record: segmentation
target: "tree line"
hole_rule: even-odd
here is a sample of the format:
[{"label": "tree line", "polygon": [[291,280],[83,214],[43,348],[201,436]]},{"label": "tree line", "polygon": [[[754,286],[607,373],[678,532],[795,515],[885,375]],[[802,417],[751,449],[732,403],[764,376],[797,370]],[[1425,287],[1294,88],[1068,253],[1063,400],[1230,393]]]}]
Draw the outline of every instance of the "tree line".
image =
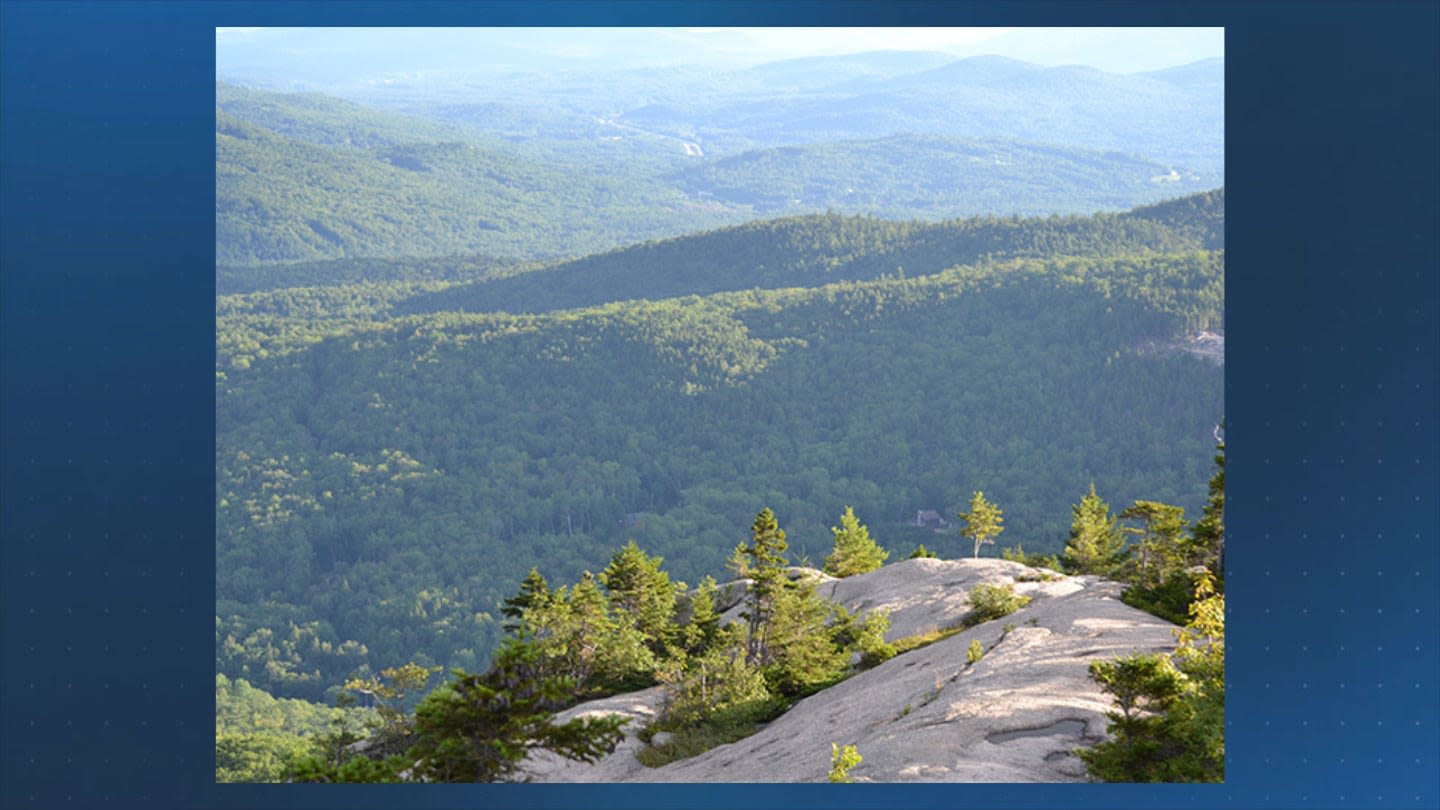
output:
[{"label": "tree line", "polygon": [[[617,551],[598,575],[585,571],[573,585],[555,587],[534,567],[502,608],[507,635],[488,670],[476,675],[458,669],[422,698],[418,697],[439,668],[410,664],[346,681],[342,707],[359,695],[370,704],[364,716],[346,708],[279,711],[268,706],[307,703],[261,698],[277,728],[255,728],[239,735],[222,723],[238,700],[263,692],[217,678],[217,773],[226,779],[269,777],[321,782],[434,781],[503,781],[523,777],[521,761],[537,748],[587,763],[615,750],[623,722],[613,717],[553,722],[555,712],[587,699],[664,684],[667,696],[656,719],[640,731],[642,763],[654,767],[741,738],[803,697],[939,637],[886,640],[889,618],[884,610],[855,615],[817,595],[815,578],[795,567],[785,533],[768,507],[751,522],[749,540],[734,547],[727,567],[735,579],[723,588],[709,575],[693,589],[671,579],[660,557],[647,554],[633,540]],[[1183,611],[1177,654],[1133,655],[1093,664],[1092,677],[1117,700],[1108,741],[1079,752],[1095,779],[1110,781],[1222,781],[1224,752],[1223,443],[1201,519],[1189,528],[1179,507],[1143,500],[1115,515],[1092,487],[1072,508],[1071,533],[1062,555],[1044,556],[1007,548],[1006,558],[1070,574],[1097,574],[1125,582],[1124,599],[1165,617]],[[890,556],[848,506],[840,517],[823,570],[833,576],[857,576],[879,569]],[[961,519],[976,551],[1004,531],[1003,509],[976,491]],[[972,610],[962,627],[1004,617],[1028,602],[1005,587],[978,586],[969,594]],[[860,761],[849,747],[840,774]],[[971,664],[984,654],[972,647]],[[929,556],[918,546],[909,556]]]}]

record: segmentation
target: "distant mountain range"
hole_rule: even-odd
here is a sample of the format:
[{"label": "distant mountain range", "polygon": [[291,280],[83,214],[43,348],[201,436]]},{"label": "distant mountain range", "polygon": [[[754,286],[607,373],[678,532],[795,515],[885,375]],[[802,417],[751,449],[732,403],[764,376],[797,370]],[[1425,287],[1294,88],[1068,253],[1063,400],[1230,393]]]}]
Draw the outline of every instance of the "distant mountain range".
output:
[{"label": "distant mountain range", "polygon": [[392,127],[351,121],[336,129],[333,111],[296,123],[291,129],[304,137],[287,136],[216,110],[217,256],[218,263],[246,264],[327,258],[431,256],[473,251],[540,258],[578,254],[737,220],[740,214],[722,207],[694,203],[678,190],[642,176],[615,177],[599,171],[572,171],[537,164],[514,154],[457,141],[400,143]]},{"label": "distant mountain range", "polygon": [[[690,103],[644,108],[626,114],[665,131],[690,133],[701,139],[738,133],[761,145],[886,136],[901,133],[925,133],[963,137],[996,137],[1130,153],[1202,171],[1219,172],[1223,165],[1223,60],[1211,60],[1172,70],[1140,75],[1113,74],[1086,67],[1047,68],[1006,58],[986,56],[960,60],[917,72],[886,76],[842,77],[828,86],[755,101],[751,92],[742,100],[715,93],[697,94]],[[772,87],[793,83],[780,68],[766,75]],[[813,75],[817,65],[807,62],[801,75]]]},{"label": "distant mountain range", "polygon": [[[236,265],[341,258],[439,256],[474,252],[520,260],[573,256],[766,216],[826,211],[937,219],[978,214],[1068,214],[1121,209],[1222,185],[1223,62],[1216,60],[1147,75],[1124,76],[1083,68],[1044,68],[995,56],[942,62],[941,54],[879,53],[778,62],[732,75],[651,69],[624,73],[632,85],[606,88],[603,77],[432,94],[386,96],[390,109],[312,93],[281,94],[217,82],[217,263]],[[628,95],[649,101],[617,110],[615,100]]]},{"label": "distant mountain range", "polygon": [[881,51],[775,62],[736,71],[702,67],[588,70],[584,55],[545,55],[519,41],[468,73],[447,60],[476,41],[474,32],[446,31],[418,68],[396,60],[417,33],[336,33],[366,48],[329,52],[295,32],[277,32],[284,57],[224,62],[249,82],[328,91],[288,93],[216,82],[216,670],[279,694],[320,701],[356,674],[410,662],[478,670],[504,633],[500,607],[533,565],[556,582],[599,570],[616,547],[632,538],[690,583],[724,571],[738,534],[762,507],[781,515],[797,563],[830,547],[834,517],[852,505],[899,556],[922,545],[947,558],[967,553],[958,526],[915,526],[917,512],[955,517],[978,489],[1005,508],[1006,544],[1050,554],[1063,547],[1075,500],[1092,486],[1118,507],[1144,497],[1197,510],[1205,497],[1216,423],[1224,419],[1223,368],[1174,348],[1184,336],[1224,327],[1223,61],[1130,75],[998,58]]},{"label": "distant mountain range", "polygon": [[863,212],[899,218],[937,218],[996,213],[1026,214],[1081,213],[1130,207],[1140,200],[1173,197],[1218,186],[1223,181],[1219,173],[1175,170],[1171,165],[1128,154],[994,138],[977,139],[935,135],[894,135],[871,140],[848,140],[753,150],[684,169],[665,178],[692,195],[727,203],[750,205],[759,213],[778,214],[819,208]]},{"label": "distant mountain range", "polygon": [[[549,66],[532,63],[507,73],[498,54],[497,65],[473,65],[471,69],[386,75],[383,80],[321,85],[326,91],[369,103],[443,118],[453,106],[499,101],[537,112],[613,117],[707,144],[707,151],[733,152],[756,147],[920,133],[967,137],[999,137],[1130,153],[1200,171],[1223,170],[1224,59],[1211,58],[1176,67],[1140,73],[1114,73],[1083,66],[1048,67],[1000,56],[955,57],[935,52],[877,51],[777,61],[738,71],[695,67],[611,69],[579,66],[557,57]],[[254,74],[222,71],[221,76],[257,83]],[[291,85],[260,79],[261,86]]]}]

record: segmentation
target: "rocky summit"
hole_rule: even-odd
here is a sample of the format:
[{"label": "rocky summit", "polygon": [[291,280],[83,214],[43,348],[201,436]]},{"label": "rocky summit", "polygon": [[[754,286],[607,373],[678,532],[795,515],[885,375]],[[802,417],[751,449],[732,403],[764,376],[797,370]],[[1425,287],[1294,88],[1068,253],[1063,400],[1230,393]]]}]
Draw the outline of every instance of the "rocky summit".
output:
[{"label": "rocky summit", "polygon": [[[969,594],[977,584],[1010,585],[1032,600],[1019,611],[900,655],[803,700],[750,737],[659,768],[643,767],[635,756],[645,745],[636,735],[664,706],[665,686],[580,704],[556,718],[615,713],[630,718],[624,743],[596,764],[575,763],[542,753],[527,759],[525,773],[537,782],[825,782],[831,766],[831,744],[854,745],[864,760],[849,773],[856,782],[1083,782],[1089,779],[1074,750],[1104,740],[1111,700],[1089,677],[1090,662],[1132,654],[1175,650],[1175,626],[1120,602],[1120,584],[1095,577],[1051,574],[1010,561],[912,559],[843,580],[820,576],[819,592],[852,611],[891,610],[889,641],[956,625],[971,611]],[[969,664],[967,652],[977,640],[984,656]]]}]

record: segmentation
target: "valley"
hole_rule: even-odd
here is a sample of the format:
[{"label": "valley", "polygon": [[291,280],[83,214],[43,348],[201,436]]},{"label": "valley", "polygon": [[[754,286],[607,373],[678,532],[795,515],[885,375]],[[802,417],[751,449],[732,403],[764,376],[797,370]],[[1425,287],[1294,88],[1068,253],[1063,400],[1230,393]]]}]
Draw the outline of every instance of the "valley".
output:
[{"label": "valley", "polygon": [[[1133,74],[936,53],[868,52],[722,69],[691,67],[295,80],[254,67],[216,80],[216,647],[217,697],[287,715],[280,737],[246,728],[233,706],[216,715],[227,781],[276,781],[330,725],[379,746],[357,758],[334,746],[330,760],[370,769],[422,719],[422,695],[375,697],[418,673],[456,673],[431,695],[504,670],[572,673],[559,721],[585,716],[585,699],[639,707],[615,757],[579,766],[567,754],[527,762],[541,780],[807,781],[824,778],[829,745],[799,746],[850,692],[875,711],[842,729],[866,756],[859,781],[1085,781],[1088,772],[1068,746],[1104,741],[1108,692],[1088,676],[1088,655],[1119,656],[1132,637],[1074,629],[1125,624],[1148,651],[1170,653],[1192,596],[1186,567],[1214,565],[1215,442],[1224,417],[1225,239],[1222,60]],[[693,613],[718,581],[737,594],[773,565],[823,569],[844,515],[867,523],[890,562],[858,577],[823,577],[822,592],[854,616],[811,603],[806,634],[829,643],[814,671],[729,671],[750,692],[738,750],[792,750],[766,772],[727,770],[719,750],[642,764],[636,759],[693,673],[758,631],[735,611],[701,629]],[[632,626],[614,568],[628,546],[664,568],[666,604],[690,606]],[[981,623],[969,613],[974,584],[1003,585],[1034,599],[1028,628]],[[1081,505],[1101,496],[1125,516],[1110,520],[1103,566],[1073,548]],[[1021,657],[1065,647],[1062,679],[1035,678],[1024,710],[985,697],[1016,686]],[[736,562],[757,512],[777,518],[788,541],[774,561]],[[1004,510],[1004,534],[988,545],[966,533],[979,492]],[[602,647],[629,659],[602,665],[560,642],[605,627]],[[918,707],[924,681],[940,672],[968,696]],[[887,659],[875,650],[929,633],[952,634]],[[927,743],[974,713],[957,750]],[[958,666],[977,639],[986,650],[1007,638],[983,667]],[[702,721],[673,731],[688,742],[715,731]],[[324,709],[360,693],[367,713]],[[903,680],[914,695],[875,697]],[[864,629],[886,609],[891,632]],[[313,761],[306,780],[337,779]],[[524,602],[539,577],[548,600]],[[1084,615],[1053,611],[1084,600]]]}]

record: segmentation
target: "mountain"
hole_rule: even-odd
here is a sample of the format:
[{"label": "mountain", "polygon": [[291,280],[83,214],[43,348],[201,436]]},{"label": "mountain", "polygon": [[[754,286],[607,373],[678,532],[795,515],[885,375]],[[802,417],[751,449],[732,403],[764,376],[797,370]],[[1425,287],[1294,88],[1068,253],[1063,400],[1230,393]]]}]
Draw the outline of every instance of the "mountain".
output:
[{"label": "mountain", "polygon": [[[996,60],[970,60],[882,81],[883,92],[829,94],[796,89],[709,110],[716,102],[654,100],[622,111],[587,104],[614,104],[615,94],[574,99],[485,100],[483,93],[448,97],[395,112],[313,94],[281,94],[217,83],[217,263],[230,266],[343,258],[432,257],[474,252],[521,261],[577,255],[771,215],[830,210],[906,217],[943,218],[976,214],[1078,213],[1129,207],[1219,184],[1223,178],[1205,154],[1186,164],[1141,155],[1165,154],[1203,130],[1164,134],[1160,152],[1131,149],[1125,138],[1095,135],[1094,125],[1127,127],[1127,111],[1097,103],[1083,112],[1090,123],[1071,119],[1087,93],[1135,100],[1134,82],[1149,82],[1153,107],[1163,112],[1179,91],[1160,81]],[[878,71],[898,56],[862,55],[841,63]],[[744,149],[757,141],[786,144],[766,149]],[[1060,131],[1071,145],[1047,144]],[[992,130],[1008,137],[972,137]],[[1178,111],[1155,120],[1184,119]],[[941,133],[890,135],[898,131]]]},{"label": "mountain", "polygon": [[282,136],[325,146],[350,146],[360,148],[388,147],[403,144],[468,141],[483,144],[484,135],[477,130],[420,117],[379,110],[343,99],[318,93],[280,93],[264,91],[226,82],[216,81],[216,108],[228,118],[240,120]]},{"label": "mountain", "polygon": [[938,222],[897,222],[867,217],[845,217],[833,214],[754,222],[700,234],[651,242],[513,275],[453,286],[417,296],[397,306],[396,313],[413,314],[443,310],[541,312],[643,298],[665,298],[758,288],[811,287],[848,280],[869,280],[885,275],[923,276],[982,260],[1021,257],[1113,255],[1138,252],[1175,252],[1223,247],[1224,193],[1221,189],[1119,214],[1099,214],[1089,217],[984,217]]},{"label": "mountain", "polygon": [[[1059,550],[1076,500],[1091,481],[1114,504],[1147,498],[1199,508],[1212,452],[1211,430],[1222,415],[1223,369],[1181,353],[1156,353],[1148,347],[1223,321],[1223,254],[1120,252],[1111,255],[988,260],[927,275],[600,305],[528,315],[432,311],[402,316],[409,300],[444,290],[398,282],[269,291],[217,301],[217,667],[281,695],[317,699],[357,666],[384,667],[414,659],[476,669],[500,634],[496,608],[534,564],[554,579],[597,569],[614,549],[633,537],[687,582],[722,571],[738,530],[764,505],[781,515],[797,554],[819,554],[837,514],[849,503],[901,554],[922,543],[949,557],[962,555],[962,537],[912,526],[917,509],[952,515],[980,488],[1006,509],[1006,541],[1040,552]],[[887,250],[879,230],[852,261]]]},{"label": "mountain", "polygon": [[[652,769],[636,758],[648,746],[637,733],[656,716],[665,699],[665,686],[580,704],[556,716],[559,723],[578,716],[615,715],[630,718],[625,739],[613,753],[593,765],[564,760],[544,752],[529,757],[524,774],[537,782],[825,782],[831,766],[830,742],[855,746],[863,761],[849,774],[856,782],[1087,782],[1086,768],[1072,752],[1104,739],[1113,699],[1088,677],[1090,662],[1143,652],[1173,652],[1175,626],[1119,602],[1119,585],[1094,577],[1055,576],[1048,581],[1035,581],[1033,568],[1001,560],[915,560],[894,563],[871,573],[838,580],[824,578],[819,592],[852,610],[890,610],[893,623],[886,640],[893,641],[924,629],[954,625],[969,607],[968,595],[977,584],[1011,585],[1032,602],[1012,615],[983,623],[931,645],[901,655],[802,700],[750,737]],[[985,652],[980,660],[967,664],[967,648],[977,641]]]},{"label": "mountain", "polygon": [[1134,154],[1174,166],[1215,173],[1223,171],[1223,83],[1198,79],[1223,73],[1223,60],[1151,75],[1110,73],[1092,68],[1073,66],[1050,68],[997,56],[977,56],[899,75],[862,75],[819,88],[698,94],[663,105],[636,106],[618,118],[676,137],[689,137],[716,152],[918,133],[963,138],[1002,138]]},{"label": "mountain", "polygon": [[1136,74],[1139,76],[1180,86],[1195,87],[1204,87],[1210,90],[1218,90],[1224,86],[1224,59],[1216,57],[1197,61],[1190,64]]},{"label": "mountain", "polygon": [[[219,72],[313,92],[284,93],[216,83],[215,647],[217,680],[217,775],[283,777],[324,725],[335,731],[332,765],[365,715],[311,707],[358,690],[384,726],[366,758],[407,737],[435,739],[379,681],[510,663],[568,677],[539,691],[608,700],[571,710],[653,714],[664,692],[613,693],[667,680],[698,683],[697,714],[674,713],[667,728],[688,747],[763,720],[757,735],[651,771],[620,754],[587,771],[532,761],[543,779],[812,781],[824,774],[828,742],[862,746],[861,781],[1074,781],[1084,776],[1068,749],[1101,739],[1108,700],[1088,677],[1090,661],[1136,650],[1173,650],[1169,625],[1119,604],[1117,583],[1048,573],[1016,563],[1062,552],[1076,515],[1158,501],[1134,561],[1076,569],[1113,572],[1136,587],[1125,598],[1174,619],[1186,606],[1185,573],[1220,556],[1217,504],[1207,486],[1224,411],[1223,60],[1131,75],[997,58],[879,51],[735,67],[660,67],[603,49],[660,35],[671,54],[700,39],[744,44],[737,31],[577,32],[561,54],[545,30],[447,29],[419,56],[401,53],[425,32],[219,30],[216,39],[238,38]],[[819,588],[853,615],[781,585],[837,543],[836,515],[878,560],[916,558]],[[710,589],[727,571],[776,588],[743,641],[700,616],[738,617],[744,583]],[[984,502],[1003,510],[1002,561],[970,537]],[[728,665],[743,713],[714,712],[714,674]],[[1009,623],[983,622],[987,598],[1011,610],[1012,586],[1034,600]],[[502,647],[518,617],[535,632],[536,646]],[[680,751],[646,735],[648,759]],[[1208,533],[1187,528],[1205,505]]]},{"label": "mountain", "polygon": [[300,287],[328,287],[373,284],[385,285],[395,282],[423,285],[429,283],[471,283],[494,280],[540,268],[544,263],[502,259],[482,254],[406,259],[363,258],[257,265],[216,265],[216,295],[222,298],[241,294]]},{"label": "mountain", "polygon": [[758,213],[775,214],[819,208],[903,218],[938,219],[985,214],[1072,214],[1124,208],[1219,185],[1219,174],[1175,171],[1174,166],[1123,153],[996,139],[968,139],[927,135],[898,135],[874,140],[829,142],[749,151],[684,169],[668,177],[690,196],[753,207]]},{"label": "mountain", "polygon": [[[1032,63],[997,55],[981,55],[958,60],[952,60],[928,70],[902,75],[871,84],[867,89],[874,91],[888,91],[924,89],[952,86],[1006,87],[1024,83],[1035,84],[1037,78],[1049,75],[1053,69]],[[1104,75],[1102,71],[1091,69],[1094,75]]]},{"label": "mountain", "polygon": [[1207,249],[1223,249],[1225,244],[1223,212],[1224,206],[1224,188],[1140,207],[1129,212],[1128,216],[1138,219],[1154,221],[1176,231],[1185,233],[1198,240],[1199,245]]},{"label": "mountain", "polygon": [[[532,565],[561,580],[599,569],[617,546],[634,538],[688,582],[723,571],[736,534],[762,506],[779,512],[799,559],[826,549],[835,515],[851,504],[899,554],[923,543],[950,558],[965,553],[956,529],[913,526],[917,511],[953,517],[981,487],[1006,510],[1007,543],[1053,553],[1063,545],[1074,501],[1092,483],[1114,504],[1149,498],[1199,509],[1223,401],[1223,370],[1175,348],[1179,336],[1223,327],[1224,189],[1156,202],[1196,176],[1130,152],[938,133],[855,138],[854,131],[918,127],[1069,126],[1086,114],[1097,137],[1124,128],[1131,89],[1164,112],[1211,97],[1182,75],[1130,77],[991,59],[944,63],[875,55],[770,67],[750,80],[776,83],[773,97],[654,95],[625,111],[589,114],[603,80],[582,97],[487,99],[482,92],[408,97],[418,118],[332,99],[217,86],[216,671],[283,696],[322,700],[353,674],[413,661],[480,670],[502,634],[499,607]],[[880,207],[939,219],[898,221],[830,212],[738,223],[796,199],[813,208]],[[941,218],[976,201],[1040,212],[1146,203],[1123,214]],[[631,79],[662,89],[671,73],[640,69]],[[715,136],[749,147],[716,153]]]},{"label": "mountain", "polygon": [[736,88],[743,87],[762,93],[773,93],[783,91],[811,91],[841,88],[860,81],[874,81],[930,69],[952,61],[954,57],[946,53],[927,51],[871,51],[837,56],[819,56],[773,61],[730,74],[726,81]]},{"label": "mountain", "polygon": [[324,145],[313,132],[304,139],[286,136],[216,109],[217,264],[241,264],[348,257],[435,256],[469,252],[536,258],[580,254],[648,238],[702,228],[734,220],[737,216],[722,205],[695,203],[658,183],[548,167],[464,142],[381,144],[370,148]]}]

